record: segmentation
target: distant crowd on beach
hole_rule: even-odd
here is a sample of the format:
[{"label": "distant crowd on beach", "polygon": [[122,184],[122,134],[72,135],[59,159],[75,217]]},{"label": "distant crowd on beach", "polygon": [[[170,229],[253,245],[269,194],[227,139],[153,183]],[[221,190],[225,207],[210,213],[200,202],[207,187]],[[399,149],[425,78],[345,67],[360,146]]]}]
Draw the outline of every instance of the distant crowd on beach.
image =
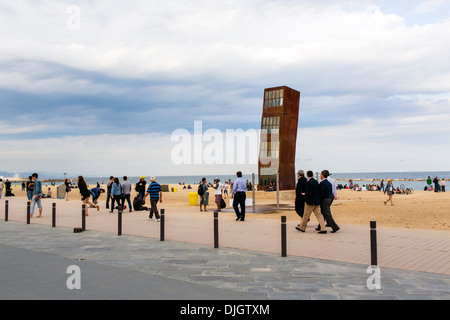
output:
[{"label": "distant crowd on beach", "polygon": [[[438,180],[440,179],[437,177],[436,177],[432,180],[430,176],[428,176],[427,181],[427,186],[424,187],[424,191],[444,192],[446,192],[445,191],[446,184],[445,179]],[[434,184],[434,188],[433,186],[432,184]]]},{"label": "distant crowd on beach", "polygon": [[386,188],[385,182],[386,183],[393,183],[391,179],[390,178],[387,182],[383,179],[381,179],[380,184],[376,184],[375,179],[373,179],[371,184],[365,184],[361,186],[359,184],[355,184],[352,179],[350,179],[347,187],[347,184],[343,186],[342,185],[338,185],[338,190],[344,189],[348,189],[356,191],[374,191],[385,192]]},{"label": "distant crowd on beach", "polygon": [[[337,187],[338,190],[347,189],[358,191],[376,191],[385,192],[386,190],[385,180],[381,178],[380,184],[377,184],[374,179],[373,179],[371,184],[364,184],[361,186],[358,184],[356,184],[350,179],[347,185],[338,184]],[[436,177],[432,180],[430,176],[428,176],[427,183],[423,190],[426,191],[445,192],[446,182],[444,178],[440,179]],[[394,188],[394,192],[398,194],[402,193],[402,190],[398,187]],[[392,184],[393,180],[389,178],[386,183]]]}]

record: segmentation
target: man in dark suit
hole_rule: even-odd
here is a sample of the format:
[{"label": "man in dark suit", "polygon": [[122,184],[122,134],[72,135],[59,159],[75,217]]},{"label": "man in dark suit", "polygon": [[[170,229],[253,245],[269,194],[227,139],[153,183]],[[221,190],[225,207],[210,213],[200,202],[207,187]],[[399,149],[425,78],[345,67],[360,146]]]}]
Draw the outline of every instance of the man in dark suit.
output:
[{"label": "man in dark suit", "polygon": [[298,174],[298,180],[296,188],[295,211],[301,218],[303,218],[305,205],[305,195],[307,179],[304,176],[304,172],[303,170],[299,170],[297,176]]},{"label": "man in dark suit", "polygon": [[297,231],[305,232],[310,215],[314,213],[319,222],[320,226],[319,233],[322,234],[327,234],[324,221],[323,216],[320,211],[320,194],[319,183],[313,177],[313,172],[308,170],[307,175],[308,180],[306,184],[305,195],[305,211],[300,226],[296,227]]},{"label": "man in dark suit", "polygon": [[[334,196],[331,182],[327,179],[329,175],[329,171],[325,170],[321,172],[321,181],[319,185],[320,193],[320,209],[322,214],[325,221],[332,229],[332,233],[336,232],[340,229],[334,220],[331,213],[330,207],[334,198]],[[316,229],[318,232],[320,229],[320,225]]]}]

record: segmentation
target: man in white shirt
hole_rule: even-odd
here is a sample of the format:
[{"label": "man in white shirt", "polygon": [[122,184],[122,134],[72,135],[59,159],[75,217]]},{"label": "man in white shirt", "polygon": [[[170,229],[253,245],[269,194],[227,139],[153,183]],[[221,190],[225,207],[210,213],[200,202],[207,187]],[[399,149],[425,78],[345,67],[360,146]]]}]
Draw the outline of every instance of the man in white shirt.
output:
[{"label": "man in white shirt", "polygon": [[[332,192],[334,196],[334,200],[333,198],[332,201],[337,199],[337,189],[336,185],[335,180],[331,178],[330,174],[327,178],[327,180],[331,183],[332,187]],[[329,173],[328,170],[324,170],[327,172],[328,172],[329,175]]]},{"label": "man in white shirt", "polygon": [[220,179],[216,178],[214,181],[214,183],[215,183],[213,187],[215,190],[215,202],[217,206],[217,211],[221,212],[222,193],[223,188],[223,184],[220,183]]},{"label": "man in white shirt", "polygon": [[[333,201],[337,199],[337,189],[336,185],[335,180],[331,178],[331,175],[328,170],[324,170],[324,173],[328,175],[326,179],[331,183],[332,187],[332,192],[334,197],[331,199],[330,208],[330,216],[331,214],[331,206],[333,202]],[[327,221],[325,219],[326,226],[329,226]]]}]

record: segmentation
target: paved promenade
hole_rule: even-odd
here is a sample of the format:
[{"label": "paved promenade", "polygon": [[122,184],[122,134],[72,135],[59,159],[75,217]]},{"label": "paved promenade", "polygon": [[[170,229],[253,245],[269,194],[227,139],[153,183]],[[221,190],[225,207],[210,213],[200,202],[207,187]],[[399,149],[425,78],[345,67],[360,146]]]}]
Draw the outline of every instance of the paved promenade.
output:
[{"label": "paved promenade", "polygon": [[[378,265],[385,267],[450,275],[450,232],[443,231],[391,228],[378,227]],[[370,265],[370,226],[353,225],[341,225],[341,230],[335,234],[318,235],[314,228],[318,225],[313,217],[305,234],[294,230],[299,220],[288,220],[287,225],[288,256],[307,257],[366,265]],[[220,214],[219,232],[220,236],[220,247],[242,249],[268,253],[281,254],[281,220],[256,218],[254,214],[248,214],[245,222],[236,222],[234,212],[229,209]],[[209,245],[213,245],[213,210],[201,214],[196,207],[179,208],[175,207],[166,207],[166,239],[177,241]],[[81,202],[75,201],[43,200],[45,210],[43,219],[32,219],[32,223],[51,225],[51,204],[57,202],[57,226],[66,228],[81,227]],[[148,214],[144,212],[129,213],[125,211],[123,217],[123,234],[155,238],[159,239],[159,223],[147,221]],[[103,231],[117,234],[117,213],[111,214],[104,208],[98,212],[94,209],[89,209],[90,215],[85,222],[87,230]],[[10,220],[26,222],[26,201],[22,198],[10,199]],[[3,217],[4,206],[3,199],[0,203],[0,217]]]},{"label": "paved promenade", "polygon": [[[404,240],[394,248],[409,249],[410,245],[403,230],[380,229],[379,236],[380,242],[381,290],[369,290],[366,285],[369,275],[366,271],[370,261],[368,245],[368,228],[357,237],[358,226],[343,226],[342,233],[323,235],[316,234],[311,225],[305,234],[296,233],[294,229],[295,222],[290,220],[288,228],[288,258],[280,257],[280,223],[270,219],[252,219],[250,214],[246,222],[235,222],[231,213],[222,215],[220,221],[220,249],[212,249],[213,229],[212,212],[201,214],[191,209],[167,208],[166,242],[159,242],[159,223],[147,221],[145,213],[124,213],[124,236],[117,236],[117,215],[107,214],[104,209],[98,213],[91,209],[87,222],[87,232],[75,235],[71,228],[81,226],[80,202],[67,202],[57,201],[57,228],[51,228],[51,200],[43,202],[46,210],[42,219],[32,219],[32,225],[25,225],[26,208],[23,199],[13,199],[10,203],[10,222],[3,222],[4,202],[0,202],[0,243],[6,252],[14,252],[14,248],[68,259],[83,268],[83,262],[123,270],[124,274],[130,271],[178,281],[191,285],[200,285],[223,290],[223,296],[216,299],[224,299],[229,292],[236,292],[236,298],[305,299],[450,299],[450,278],[442,266],[448,265],[448,246],[448,234],[437,232],[436,239],[441,239],[438,246],[445,261],[433,270],[442,272],[421,272],[416,269],[407,270],[382,265],[384,248],[389,248],[389,242],[383,242],[386,237],[394,237],[394,231],[401,232],[397,237]],[[356,262],[339,259],[338,255],[327,257],[334,250],[327,250],[329,246],[348,252],[347,257],[358,256],[349,254],[359,246],[361,255]],[[414,266],[435,266],[429,258],[431,253],[426,256],[428,245],[417,246],[422,253],[422,261],[415,261]],[[421,241],[426,242],[429,233],[421,230]],[[309,252],[323,256],[319,259],[308,257]],[[311,250],[312,245],[316,245],[315,250]],[[3,258],[0,267],[5,263]]]}]

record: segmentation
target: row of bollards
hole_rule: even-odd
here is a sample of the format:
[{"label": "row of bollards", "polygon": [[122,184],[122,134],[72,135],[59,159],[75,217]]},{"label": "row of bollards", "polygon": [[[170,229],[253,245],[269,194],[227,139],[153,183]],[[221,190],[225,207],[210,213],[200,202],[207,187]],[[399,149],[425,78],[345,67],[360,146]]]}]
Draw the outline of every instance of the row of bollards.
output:
[{"label": "row of bollards", "polygon": [[[56,203],[53,203],[52,206],[52,227],[55,228],[56,226]],[[31,222],[31,213],[30,215],[31,209],[31,202],[29,201],[27,201],[27,219],[26,217],[27,224],[30,224]],[[9,220],[9,201],[7,200],[5,200],[5,219],[4,217],[5,222],[8,222]]]},{"label": "row of bollards", "polygon": [[[281,220],[281,253],[282,257],[287,257],[287,226],[286,221],[287,223],[287,217],[282,215]],[[217,209],[214,213],[214,226],[213,224],[214,232],[214,248],[217,249],[219,248],[219,215]]]},{"label": "row of bollards", "polygon": [[[160,214],[160,241],[165,241],[165,209],[161,209]],[[122,206],[119,206],[118,209],[118,236],[121,236],[122,234],[122,228],[123,222],[122,224],[123,216],[123,210]]]},{"label": "row of bollards", "polygon": [[[378,266],[377,245],[377,238],[376,221],[370,221],[370,236],[371,258],[371,266]],[[287,257],[287,220],[286,216],[281,216],[281,257]],[[214,213],[214,248],[219,249],[219,214],[217,210]],[[165,209],[161,209],[160,216],[160,241],[165,241]],[[118,236],[122,236],[122,225],[123,209],[120,205],[118,212]],[[80,231],[86,231],[86,205],[82,204],[82,227]],[[52,227],[56,228],[56,203],[52,203]],[[9,201],[5,199],[5,222],[8,222],[9,218]],[[27,200],[27,224],[31,224],[30,217],[30,212],[31,202]]]},{"label": "row of bollards", "polygon": [[[370,234],[371,256],[371,266],[378,266],[377,251],[377,240],[376,221],[370,221]],[[287,257],[287,217],[282,215],[281,220],[281,257]],[[214,248],[219,248],[219,234],[218,213],[217,209],[214,213]]]}]

